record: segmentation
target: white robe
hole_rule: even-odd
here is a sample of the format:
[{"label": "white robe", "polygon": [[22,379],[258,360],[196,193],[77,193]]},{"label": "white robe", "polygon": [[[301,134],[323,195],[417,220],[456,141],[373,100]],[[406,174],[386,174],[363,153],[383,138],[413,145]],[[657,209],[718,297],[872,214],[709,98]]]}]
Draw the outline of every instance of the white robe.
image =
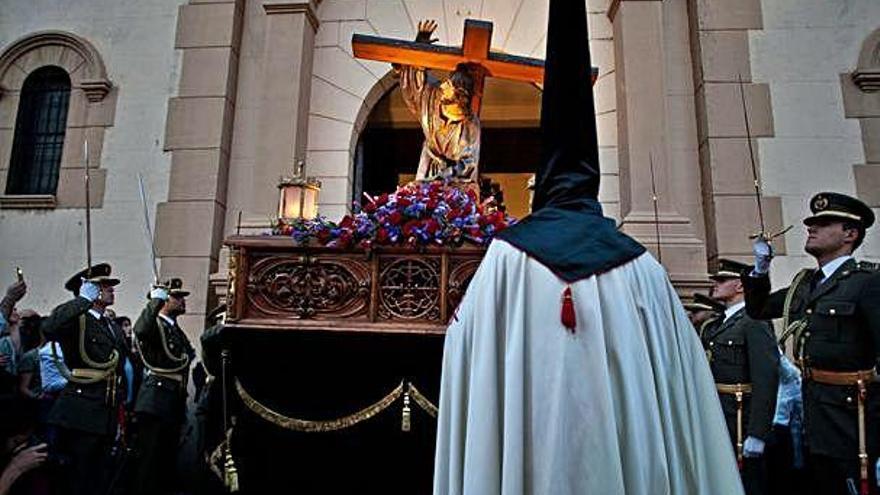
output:
[{"label": "white robe", "polygon": [[474,277],[446,335],[440,396],[434,480],[434,495],[555,495],[578,494],[615,495],[655,495],[742,494],[742,487],[714,383],[700,343],[662,267],[647,253],[610,271],[571,284],[578,326],[573,335],[560,322],[561,296],[565,283],[522,251],[503,241],[494,241]]}]

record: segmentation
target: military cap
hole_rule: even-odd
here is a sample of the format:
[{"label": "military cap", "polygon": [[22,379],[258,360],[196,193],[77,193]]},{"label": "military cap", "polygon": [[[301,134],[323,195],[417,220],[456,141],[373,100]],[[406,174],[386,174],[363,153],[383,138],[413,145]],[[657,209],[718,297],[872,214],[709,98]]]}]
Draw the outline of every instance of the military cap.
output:
[{"label": "military cap", "polygon": [[718,281],[734,278],[740,278],[742,272],[750,268],[749,265],[734,260],[726,259],[719,259],[719,267],[718,271],[710,276],[710,279]]},{"label": "military cap", "polygon": [[105,285],[114,286],[120,283],[119,279],[111,276],[111,266],[106,263],[100,263],[93,265],[90,269],[86,268],[76,273],[66,281],[64,288],[77,295],[83,279],[87,279],[91,282],[98,284]]},{"label": "military cap", "polygon": [[178,278],[170,278],[166,283],[162,285],[167,289],[170,296],[180,297],[184,297],[189,296],[190,292],[183,289],[182,286],[182,279]]},{"label": "military cap", "polygon": [[710,297],[700,293],[696,293],[692,295],[692,300],[683,303],[684,308],[689,311],[704,311],[723,312],[725,308],[724,304]]},{"label": "military cap", "polygon": [[815,195],[810,202],[810,208],[813,215],[804,219],[803,224],[810,225],[822,219],[832,219],[840,221],[855,221],[861,224],[866,229],[872,225],[875,220],[875,216],[871,209],[863,202],[856,198],[843,194],[832,192],[822,192]]}]

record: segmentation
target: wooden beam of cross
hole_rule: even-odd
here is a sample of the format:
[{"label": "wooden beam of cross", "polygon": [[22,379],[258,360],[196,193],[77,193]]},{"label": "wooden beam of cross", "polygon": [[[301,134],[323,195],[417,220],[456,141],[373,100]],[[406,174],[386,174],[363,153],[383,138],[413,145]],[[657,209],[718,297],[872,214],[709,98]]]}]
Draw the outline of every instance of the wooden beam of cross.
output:
[{"label": "wooden beam of cross", "polygon": [[[482,66],[483,72],[475,77],[475,89],[472,101],[472,108],[475,114],[479,115],[483,84],[486,76],[532,83],[542,85],[544,76],[544,60],[511,55],[490,51],[493,26],[492,22],[468,19],[465,22],[463,41],[461,47],[448,46],[358,34],[352,36],[353,55],[357,58],[450,71],[454,70],[459,63],[470,63]],[[592,82],[595,82],[598,72],[597,68],[592,68]]]}]

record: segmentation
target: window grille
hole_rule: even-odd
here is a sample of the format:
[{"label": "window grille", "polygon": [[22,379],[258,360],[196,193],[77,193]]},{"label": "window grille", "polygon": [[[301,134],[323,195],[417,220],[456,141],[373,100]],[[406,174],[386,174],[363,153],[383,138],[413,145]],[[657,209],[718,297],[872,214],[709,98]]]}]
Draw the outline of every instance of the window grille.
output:
[{"label": "window grille", "polygon": [[57,188],[62,151],[65,137],[71,85],[69,76],[63,69],[53,66],[47,66],[36,70],[26,79],[21,92],[6,190],[6,194],[17,195],[54,195]]}]

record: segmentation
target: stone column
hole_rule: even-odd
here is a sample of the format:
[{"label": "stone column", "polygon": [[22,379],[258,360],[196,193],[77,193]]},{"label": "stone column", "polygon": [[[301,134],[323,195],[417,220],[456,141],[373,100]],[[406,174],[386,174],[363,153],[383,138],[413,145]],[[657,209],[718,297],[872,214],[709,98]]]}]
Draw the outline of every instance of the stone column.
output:
[{"label": "stone column", "polygon": [[180,7],[175,47],[182,51],[181,71],[177,96],[169,100],[164,149],[172,154],[168,199],[158,205],[155,232],[162,277],[181,277],[191,293],[186,314],[181,321],[181,326],[189,332],[191,340],[197,345],[209,303],[208,282],[209,274],[217,270],[218,254],[223,237],[229,159],[235,104],[235,95],[244,0],[217,1],[210,3],[192,0],[189,4]]},{"label": "stone column", "polygon": [[[762,29],[761,0],[742,0],[735,2],[724,0],[688,0],[691,17],[691,34],[700,146],[700,155],[707,247],[711,267],[721,257],[751,262],[751,242],[748,235],[759,232],[760,226],[753,176],[739,81],[743,81],[742,88],[749,120],[751,141],[757,173],[760,179],[759,137],[773,137],[772,108],[768,84],[753,83],[749,51],[749,30]],[[764,195],[762,203],[766,229],[771,232],[778,232],[782,223],[782,203],[780,197]],[[774,244],[777,254],[785,254],[784,238],[779,237]]]},{"label": "stone column", "polygon": [[[706,247],[702,238],[702,213],[700,205],[700,181],[688,36],[686,3],[682,0],[630,1],[616,0],[608,10],[613,24],[617,82],[618,145],[619,149],[621,228],[647,246],[662,262],[679,291],[687,292],[707,287]],[[653,196],[656,190],[657,212],[655,217]],[[659,252],[657,229],[659,225]],[[653,188],[651,162],[653,166]]]},{"label": "stone column", "polygon": [[[243,225],[252,234],[254,229],[265,230],[268,226],[268,220],[277,210],[277,186],[280,177],[292,175],[296,159],[306,160],[306,149],[314,40],[318,25],[314,4],[307,2],[288,2],[268,0],[261,5],[265,14],[264,45],[260,53],[262,69],[259,84],[260,93],[256,97],[260,111],[255,123],[257,132],[252,135],[255,146],[253,153],[254,160],[250,169],[249,190],[242,191],[235,206],[243,211]],[[230,221],[234,212],[230,211]]]},{"label": "stone column", "polygon": [[[319,23],[315,11],[316,1],[293,2],[266,0],[262,2],[251,2],[246,6],[244,30],[249,34],[242,40],[240,77],[237,83],[236,114],[233,130],[228,186],[228,203],[224,233],[230,235],[239,232],[243,235],[257,235],[268,230],[277,211],[279,178],[292,175],[296,159],[306,159],[306,149],[314,40]],[[219,264],[211,279],[212,292],[220,300],[225,296],[228,254],[224,248],[219,255]],[[313,174],[307,166],[306,174]]]}]

